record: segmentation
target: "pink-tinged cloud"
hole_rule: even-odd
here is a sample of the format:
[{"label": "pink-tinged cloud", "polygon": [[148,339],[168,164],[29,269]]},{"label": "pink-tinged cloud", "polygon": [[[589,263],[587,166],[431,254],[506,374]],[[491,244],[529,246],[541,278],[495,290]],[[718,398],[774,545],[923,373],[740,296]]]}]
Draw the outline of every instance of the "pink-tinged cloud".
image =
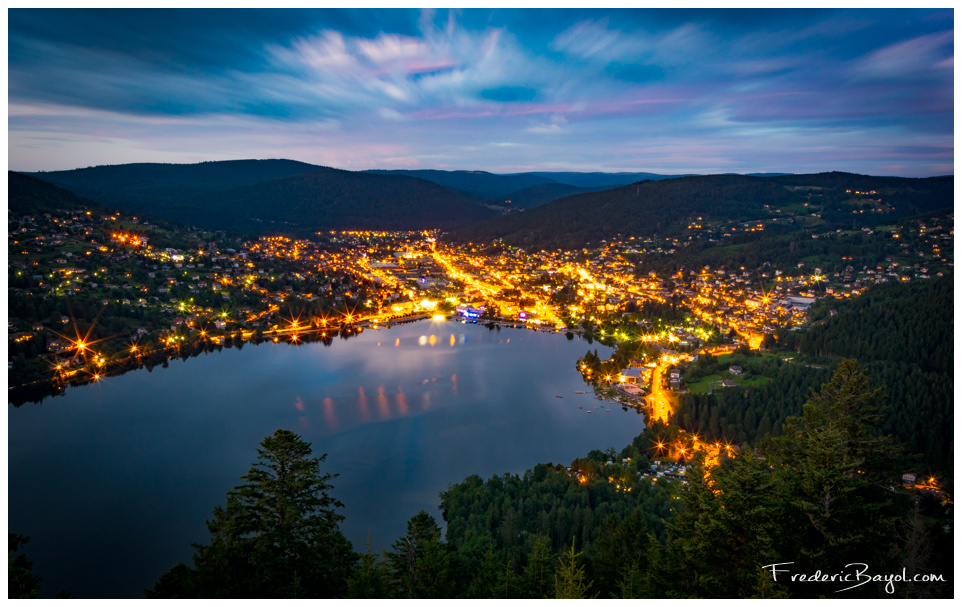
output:
[{"label": "pink-tinged cloud", "polygon": [[919,36],[908,40],[892,44],[869,54],[854,63],[854,72],[855,78],[869,78],[886,79],[917,75],[937,69],[951,69],[952,65],[946,63],[946,59],[952,58],[954,33],[952,30]]}]

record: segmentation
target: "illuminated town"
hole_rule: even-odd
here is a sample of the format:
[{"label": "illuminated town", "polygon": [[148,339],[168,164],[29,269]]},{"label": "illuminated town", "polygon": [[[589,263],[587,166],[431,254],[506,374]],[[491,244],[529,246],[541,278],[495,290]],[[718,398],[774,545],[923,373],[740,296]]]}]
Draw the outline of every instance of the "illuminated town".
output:
[{"label": "illuminated town", "polygon": [[[686,267],[670,273],[648,269],[696,239],[727,238],[734,231],[764,229],[765,222],[690,223],[686,238],[629,238],[575,251],[529,251],[496,243],[455,245],[438,232],[328,232],[307,240],[276,236],[244,241],[218,233],[156,225],[117,213],[67,211],[14,218],[10,220],[11,295],[29,300],[33,296],[68,302],[68,313],[51,313],[42,322],[10,320],[11,377],[28,377],[22,386],[52,386],[55,391],[212,348],[265,340],[299,343],[332,338],[428,317],[578,335],[616,348],[610,359],[572,361],[600,397],[644,410],[651,420],[669,421],[674,410],[674,394],[686,389],[683,368],[703,355],[722,356],[742,347],[757,351],[771,345],[776,331],[792,330],[809,322],[808,309],[819,297],[856,297],[871,284],[942,276],[941,268],[951,266],[952,226],[918,224],[911,235],[897,228],[858,231],[858,238],[884,238],[894,252],[874,268],[843,257],[832,271],[800,262],[789,267]],[[733,445],[707,444],[694,435],[656,448],[674,459],[701,449],[713,460]],[[708,391],[739,386],[739,369],[733,366],[728,377],[702,382]],[[94,302],[94,322],[77,319],[70,301]],[[815,233],[812,238],[843,238],[842,232]],[[658,310],[675,310],[670,322]],[[18,365],[34,372],[16,374]]]}]

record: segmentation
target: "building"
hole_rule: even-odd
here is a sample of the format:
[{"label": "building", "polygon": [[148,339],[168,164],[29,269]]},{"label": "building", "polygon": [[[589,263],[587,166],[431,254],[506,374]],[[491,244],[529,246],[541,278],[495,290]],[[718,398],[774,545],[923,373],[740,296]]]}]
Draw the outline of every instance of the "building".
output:
[{"label": "building", "polygon": [[647,382],[647,376],[643,368],[636,368],[632,367],[624,370],[620,374],[622,383],[629,384],[642,384]]}]

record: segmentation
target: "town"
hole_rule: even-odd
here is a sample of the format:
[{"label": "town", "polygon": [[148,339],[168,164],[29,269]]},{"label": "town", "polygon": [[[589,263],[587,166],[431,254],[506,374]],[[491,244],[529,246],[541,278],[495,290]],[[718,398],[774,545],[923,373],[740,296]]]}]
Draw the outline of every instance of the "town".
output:
[{"label": "town", "polygon": [[[12,403],[145,366],[163,365],[171,358],[247,342],[325,340],[403,321],[434,317],[578,335],[617,348],[610,360],[574,360],[595,391],[626,404],[649,406],[652,419],[669,420],[673,393],[688,388],[681,370],[702,355],[724,356],[741,347],[756,351],[774,347],[777,335],[812,322],[808,310],[817,299],[858,297],[872,283],[919,280],[941,275],[952,266],[953,214],[901,225],[810,233],[812,240],[856,241],[863,250],[884,248],[884,261],[873,263],[851,256],[780,265],[767,261],[757,266],[671,266],[671,259],[691,242],[723,240],[740,231],[761,231],[786,218],[778,208],[767,221],[713,223],[696,218],[682,235],[660,239],[631,237],[575,251],[529,251],[499,243],[471,244],[448,242],[440,232],[320,232],[311,240],[279,236],[247,238],[148,221],[121,213],[79,208],[10,217],[8,222],[10,267],[9,374]],[[741,385],[740,367],[733,365],[725,377],[715,376],[690,387],[706,391]],[[793,213],[789,221],[806,219]]]}]

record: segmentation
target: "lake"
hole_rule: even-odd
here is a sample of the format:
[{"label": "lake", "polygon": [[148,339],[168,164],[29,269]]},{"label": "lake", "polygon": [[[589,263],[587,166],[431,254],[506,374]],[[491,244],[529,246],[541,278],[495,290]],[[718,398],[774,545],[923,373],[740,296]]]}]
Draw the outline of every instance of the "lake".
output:
[{"label": "lake", "polygon": [[16,408],[8,405],[8,530],[31,537],[25,550],[41,580],[41,595],[49,598],[62,588],[79,598],[138,597],[176,562],[190,563],[192,542],[208,542],[205,521],[256,460],[256,446],[278,428],[290,429],[312,443],[315,455],[328,454],[321,470],[341,475],[333,481],[334,495],[344,503],[342,530],[360,552],[369,532],[376,550],[387,548],[405,532],[406,521],[423,507],[441,523],[439,492],[469,475],[519,474],[541,462],[568,463],[593,449],[622,448],[643,430],[643,415],[593,398],[577,373],[575,362],[590,347],[606,358],[611,349],[560,335],[520,329],[490,330],[482,326],[452,322],[425,321],[365,332],[348,340],[300,345],[265,343],[214,352],[147,372],[142,370],[81,387],[68,388],[64,395]]}]

